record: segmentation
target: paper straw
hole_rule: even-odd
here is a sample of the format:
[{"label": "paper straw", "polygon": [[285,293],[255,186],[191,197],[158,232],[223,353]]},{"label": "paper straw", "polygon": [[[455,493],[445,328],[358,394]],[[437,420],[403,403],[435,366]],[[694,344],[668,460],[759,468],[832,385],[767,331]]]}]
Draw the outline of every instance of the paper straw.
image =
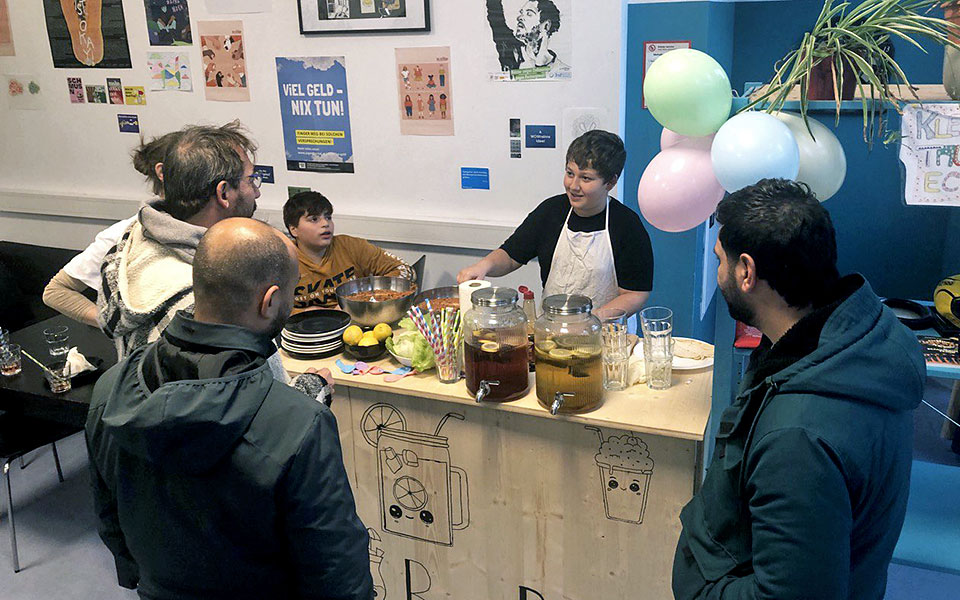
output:
[{"label": "paper straw", "polygon": [[42,363],[35,358],[31,355],[25,350],[21,348],[21,353],[36,364],[41,367],[44,371],[49,373],[54,376],[58,376]]}]

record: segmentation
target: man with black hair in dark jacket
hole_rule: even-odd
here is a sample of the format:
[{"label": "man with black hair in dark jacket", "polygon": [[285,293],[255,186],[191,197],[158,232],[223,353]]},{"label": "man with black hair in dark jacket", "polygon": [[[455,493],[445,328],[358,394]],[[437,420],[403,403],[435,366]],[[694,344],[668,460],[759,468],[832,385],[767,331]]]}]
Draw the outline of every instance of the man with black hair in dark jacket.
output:
[{"label": "man with black hair in dark jacket", "polygon": [[904,520],[910,475],[914,410],[922,398],[926,370],[917,340],[878,299],[861,275],[838,276],[835,234],[830,218],[806,185],[783,180],[764,180],[730,195],[718,205],[719,238],[714,250],[719,259],[718,284],[734,318],[759,328],[765,336],[752,356],[737,399],[722,415],[711,465],[700,491],[681,512],[682,530],[675,557],[672,588],[677,599],[883,599],[888,566]]},{"label": "man with black hair in dark jacket", "polygon": [[[139,348],[98,380],[85,426],[100,536],[115,556],[120,586],[135,588],[144,599],[270,599],[291,598],[371,600],[373,593],[368,557],[368,534],[356,514],[354,499],[344,469],[336,422],[328,407],[275,380],[266,359],[276,351],[272,344],[290,312],[298,273],[295,247],[277,231],[250,218],[228,218],[210,227],[200,241],[193,262],[194,314],[178,312],[158,341]],[[314,376],[322,386],[328,370]]]}]

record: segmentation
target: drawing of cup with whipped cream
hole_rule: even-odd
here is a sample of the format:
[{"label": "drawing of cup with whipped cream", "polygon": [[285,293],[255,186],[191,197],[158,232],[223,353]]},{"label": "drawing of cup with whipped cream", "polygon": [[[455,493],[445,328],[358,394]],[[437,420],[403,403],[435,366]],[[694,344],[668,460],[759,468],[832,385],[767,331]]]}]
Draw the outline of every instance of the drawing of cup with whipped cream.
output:
[{"label": "drawing of cup with whipped cream", "polygon": [[654,462],[650,456],[647,445],[641,439],[630,434],[612,436],[605,440],[599,428],[586,425],[586,428],[597,432],[601,442],[599,450],[595,457],[599,470],[606,514],[608,519],[640,524],[645,510],[650,479],[654,468]]}]

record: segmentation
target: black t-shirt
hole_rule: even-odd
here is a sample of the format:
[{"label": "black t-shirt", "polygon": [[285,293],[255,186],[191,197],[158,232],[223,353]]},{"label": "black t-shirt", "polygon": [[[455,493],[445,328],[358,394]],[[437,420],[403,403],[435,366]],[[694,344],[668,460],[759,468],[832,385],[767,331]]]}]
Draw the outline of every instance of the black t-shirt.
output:
[{"label": "black t-shirt", "polygon": [[[531,212],[501,247],[514,260],[524,265],[535,256],[540,264],[542,285],[546,284],[554,252],[563,228],[566,215],[570,213],[568,224],[570,229],[577,232],[591,232],[603,230],[606,224],[606,209],[599,214],[589,217],[581,217],[570,210],[570,203],[565,193],[547,199]],[[619,287],[631,291],[651,291],[653,282],[653,254],[649,237],[638,215],[615,199],[610,199],[609,233]]]}]

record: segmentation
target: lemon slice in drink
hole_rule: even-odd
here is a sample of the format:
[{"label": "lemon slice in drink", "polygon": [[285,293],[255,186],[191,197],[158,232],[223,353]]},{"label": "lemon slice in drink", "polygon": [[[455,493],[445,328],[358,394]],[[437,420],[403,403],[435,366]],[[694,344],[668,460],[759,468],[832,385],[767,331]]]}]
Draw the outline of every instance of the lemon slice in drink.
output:
[{"label": "lemon slice in drink", "polygon": [[574,357],[584,359],[593,357],[601,353],[601,349],[596,346],[579,346],[572,351]]},{"label": "lemon slice in drink", "polygon": [[549,356],[554,359],[563,360],[569,359],[573,356],[573,352],[570,350],[562,348],[555,348],[549,351]]},{"label": "lemon slice in drink", "polygon": [[542,352],[547,353],[556,348],[557,346],[553,340],[548,339],[543,341],[537,346]]},{"label": "lemon slice in drink", "polygon": [[497,352],[500,347],[497,342],[489,341],[484,341],[481,345],[480,349],[484,352],[493,353]]}]

